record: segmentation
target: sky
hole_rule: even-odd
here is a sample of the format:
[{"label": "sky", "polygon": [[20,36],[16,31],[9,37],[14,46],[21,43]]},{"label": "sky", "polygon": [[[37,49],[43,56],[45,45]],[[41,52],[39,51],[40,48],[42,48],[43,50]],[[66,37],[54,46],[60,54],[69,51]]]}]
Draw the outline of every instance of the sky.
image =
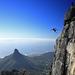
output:
[{"label": "sky", "polygon": [[[61,32],[64,24],[64,15],[66,11],[68,10],[69,7],[70,7],[71,3],[73,0],[0,0],[0,54],[1,54],[1,57],[5,56],[6,55],[12,52],[10,51],[10,49],[13,50],[15,47],[19,49],[22,49],[23,51],[21,51],[23,53],[25,52],[26,54],[33,54],[33,53],[35,54],[39,52],[40,53],[40,50],[42,50],[41,53],[43,52],[44,53],[45,52],[51,51],[49,49],[51,49],[51,47],[53,47],[53,44],[56,39],[60,35]],[[56,28],[57,29],[57,32],[55,33],[51,30],[52,28]],[[28,51],[28,48],[32,48],[32,51],[31,52],[30,51]],[[38,43],[39,38],[41,40],[41,43]],[[33,41],[35,42],[36,44],[32,44],[33,43]],[[28,46],[26,46],[26,43],[28,43]],[[26,49],[26,51],[24,51],[23,49]],[[21,40],[23,40],[21,43]],[[49,44],[52,43],[52,45]],[[35,49],[38,49],[37,51]],[[17,41],[16,43],[15,41]],[[9,42],[11,43],[9,44]],[[32,47],[34,47],[33,49]],[[42,49],[40,49],[41,47]],[[31,50],[31,49],[29,49],[29,50]],[[14,43],[13,43],[14,40]],[[13,46],[12,43],[13,43]],[[31,47],[30,44],[31,44]],[[23,41],[25,41],[23,42]],[[53,43],[52,42],[53,41]],[[41,44],[41,43],[43,43]],[[17,44],[15,45],[15,44]],[[9,45],[7,46],[7,45]],[[32,46],[32,45],[34,45]],[[35,45],[37,45],[35,46]],[[40,45],[40,47],[39,46]],[[36,46],[38,46],[36,47]],[[33,40],[34,39],[34,40]],[[35,40],[36,39],[36,40]],[[37,48],[38,47],[38,48]],[[45,48],[44,47],[45,47]],[[27,49],[26,48],[27,48]],[[45,49],[45,50],[44,50]],[[38,51],[39,50],[39,51]],[[27,52],[27,53],[26,52]]]}]

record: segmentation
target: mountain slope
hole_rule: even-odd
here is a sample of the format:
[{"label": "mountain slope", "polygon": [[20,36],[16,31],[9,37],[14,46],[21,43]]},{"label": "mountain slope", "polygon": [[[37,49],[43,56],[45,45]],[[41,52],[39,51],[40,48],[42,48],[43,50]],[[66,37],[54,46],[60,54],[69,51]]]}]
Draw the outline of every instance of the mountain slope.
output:
[{"label": "mountain slope", "polygon": [[36,67],[30,60],[29,61],[27,57],[19,53],[17,49],[15,49],[14,53],[8,56],[7,56],[0,61],[0,70],[8,70],[17,69],[18,70],[25,69],[29,71],[35,70],[34,71],[39,69],[37,69],[37,65]]},{"label": "mountain slope", "polygon": [[[16,48],[14,52],[14,53],[8,56],[7,56],[4,58],[0,60],[0,71],[4,70],[5,72],[6,70],[10,71],[14,69],[19,70],[26,69],[29,73],[30,71],[30,75],[41,75],[39,74],[43,75],[43,73],[41,73],[48,69],[49,71],[49,68],[52,62],[54,54],[54,52],[50,52],[43,54],[42,54],[38,56],[31,57],[25,56],[19,53],[19,52]],[[44,75],[46,73],[45,71]]]},{"label": "mountain slope", "polygon": [[47,52],[49,53],[40,54],[42,55],[32,57],[30,58],[32,62],[36,64],[36,65],[43,64],[47,64],[52,63],[53,58],[54,54],[54,52]]},{"label": "mountain slope", "polygon": [[49,73],[51,69],[51,66],[53,62],[54,52],[50,52],[42,54],[39,56],[35,56],[30,58],[30,59],[35,65],[39,66],[39,67],[41,70],[41,75],[46,75],[46,73]]}]

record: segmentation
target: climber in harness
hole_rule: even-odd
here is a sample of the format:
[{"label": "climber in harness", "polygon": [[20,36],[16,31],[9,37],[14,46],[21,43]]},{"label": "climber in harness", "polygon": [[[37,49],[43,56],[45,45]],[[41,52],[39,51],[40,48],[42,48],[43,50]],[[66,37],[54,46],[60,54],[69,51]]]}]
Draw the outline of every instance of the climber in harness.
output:
[{"label": "climber in harness", "polygon": [[54,28],[50,29],[54,32],[57,32],[56,28]]}]

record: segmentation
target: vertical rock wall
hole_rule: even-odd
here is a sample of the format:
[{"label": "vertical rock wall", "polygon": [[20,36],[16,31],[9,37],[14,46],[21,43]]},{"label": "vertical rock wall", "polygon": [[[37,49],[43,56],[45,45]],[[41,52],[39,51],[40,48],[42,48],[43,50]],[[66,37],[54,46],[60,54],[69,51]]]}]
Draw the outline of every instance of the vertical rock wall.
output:
[{"label": "vertical rock wall", "polygon": [[64,21],[64,26],[62,32],[60,36],[56,41],[56,45],[55,49],[56,49],[54,60],[52,67],[52,75],[75,75],[75,4],[73,7],[72,5],[70,9],[67,13]]}]

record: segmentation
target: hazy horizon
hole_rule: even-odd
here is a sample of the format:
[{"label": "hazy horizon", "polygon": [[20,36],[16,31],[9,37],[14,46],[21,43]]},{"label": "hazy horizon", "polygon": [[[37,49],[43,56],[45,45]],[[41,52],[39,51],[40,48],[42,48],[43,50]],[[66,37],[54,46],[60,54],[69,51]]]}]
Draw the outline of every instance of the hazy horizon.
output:
[{"label": "hazy horizon", "polygon": [[28,56],[31,55],[37,55],[42,54],[47,52],[51,52],[49,51],[53,52],[54,45],[55,43],[55,39],[50,39],[46,38],[48,39],[44,38],[0,38],[0,57],[4,57],[12,53],[13,53],[15,48],[19,50],[19,52],[23,54]]}]

